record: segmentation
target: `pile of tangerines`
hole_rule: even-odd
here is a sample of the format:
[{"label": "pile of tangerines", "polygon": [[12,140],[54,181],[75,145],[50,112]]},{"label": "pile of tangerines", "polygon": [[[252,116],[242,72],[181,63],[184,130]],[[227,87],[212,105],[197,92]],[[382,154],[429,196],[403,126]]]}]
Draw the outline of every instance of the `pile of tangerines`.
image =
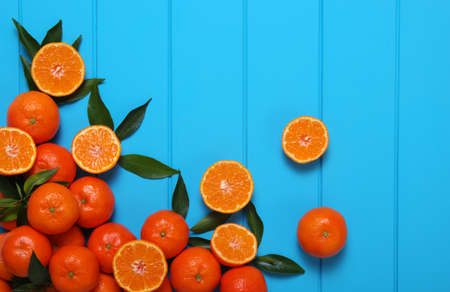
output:
[{"label": "pile of tangerines", "polygon": [[[7,116],[7,127],[0,128],[0,226],[9,231],[0,234],[0,291],[53,291],[68,292],[163,291],[198,292],[212,292],[220,285],[220,292],[267,292],[266,280],[260,270],[298,274],[305,272],[291,260],[278,255],[256,256],[262,238],[263,224],[251,200],[254,188],[252,176],[246,167],[235,161],[218,161],[206,170],[199,185],[202,200],[213,211],[191,229],[195,234],[214,229],[211,240],[190,237],[190,230],[185,219],[187,210],[162,210],[149,215],[141,227],[140,240],[122,224],[109,222],[115,207],[115,196],[106,182],[94,175],[113,169],[121,157],[121,138],[110,126],[95,123],[79,132],[73,139],[71,151],[51,142],[60,127],[59,109],[55,100],[66,97],[77,91],[84,82],[85,68],[83,60],[75,47],[61,42],[44,42],[32,51],[34,39],[16,23],[21,41],[32,58],[28,78],[38,89],[18,95],[9,106]],[[347,232],[345,220],[338,212],[330,208],[316,208],[304,215],[299,222],[297,232],[300,244],[307,253],[321,258],[335,255],[345,246]],[[285,128],[282,138],[282,147],[288,157],[299,163],[307,163],[321,158],[328,146],[328,131],[320,120],[305,116],[294,120]],[[239,224],[226,222],[231,214],[247,209],[249,228]],[[131,117],[128,124],[131,129],[120,129],[129,135],[138,128],[143,119]],[[76,178],[78,167],[89,175]],[[56,26],[48,34],[55,34]]]}]

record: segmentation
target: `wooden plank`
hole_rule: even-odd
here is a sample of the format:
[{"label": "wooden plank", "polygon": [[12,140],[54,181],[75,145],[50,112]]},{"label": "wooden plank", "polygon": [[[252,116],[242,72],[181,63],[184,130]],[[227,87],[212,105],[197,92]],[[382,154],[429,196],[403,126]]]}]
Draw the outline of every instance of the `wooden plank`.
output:
[{"label": "wooden plank", "polygon": [[323,162],[324,170],[324,204],[341,212],[346,219],[349,232],[347,246],[339,255],[323,261],[322,291],[392,291],[394,284],[394,202],[395,102],[395,0],[363,1],[351,0],[342,5],[341,1],[324,1],[324,119],[330,131],[330,146]]},{"label": "wooden plank", "polygon": [[0,74],[2,77],[0,80],[0,87],[2,90],[3,102],[0,107],[4,114],[0,115],[0,121],[1,125],[6,125],[6,112],[9,105],[19,92],[19,74],[22,74],[22,71],[19,58],[18,42],[18,38],[15,26],[13,25],[12,18],[18,19],[19,17],[18,4],[14,1],[5,1],[2,5],[0,11],[0,43],[2,44],[0,47],[0,57],[2,61],[2,66],[0,66]]},{"label": "wooden plank", "polygon": [[235,160],[242,161],[242,67],[241,52],[242,48],[241,29],[241,24],[242,5],[240,0],[233,0],[222,2],[202,0],[193,1],[173,0],[172,34],[173,38],[172,82],[173,88],[172,103],[173,165],[182,170],[191,200],[191,207],[188,220],[191,226],[209,211],[203,203],[199,191],[200,180],[204,172],[210,165],[219,160]]},{"label": "wooden plank", "polygon": [[[98,76],[108,79],[101,88],[104,99],[109,106],[117,127],[130,110],[144,103],[148,98],[153,97],[141,129],[122,143],[123,154],[137,153],[153,157],[165,163],[168,163],[168,145],[167,126],[168,122],[167,85],[167,1],[140,1],[139,5],[131,5],[126,2],[99,0],[97,10],[97,68]],[[116,205],[121,207],[116,209],[114,220],[128,226],[134,233],[139,234],[140,228],[148,215],[162,208],[167,208],[168,186],[167,179],[154,181],[144,180],[134,175],[121,170],[120,174],[114,170],[110,175],[109,180],[116,193]]]},{"label": "wooden plank", "polygon": [[303,291],[317,291],[319,278],[319,261],[301,251],[296,236],[297,224],[302,215],[312,208],[316,207],[318,202],[320,163],[303,166],[295,163],[285,156],[281,147],[281,138],[282,132],[289,121],[302,115],[319,116],[319,77],[319,1],[306,1],[284,0],[276,2],[265,0],[248,0],[248,164],[255,182],[254,202],[265,224],[265,232],[259,254],[275,253],[285,255],[299,262],[306,269],[306,274],[302,276],[281,277],[266,274],[270,291],[298,291],[300,286]]},{"label": "wooden plank", "polygon": [[447,166],[450,162],[450,150],[448,146],[448,131],[450,103],[450,85],[448,81],[450,77],[450,41],[448,37],[450,24],[450,2],[442,0],[432,1],[400,1],[400,8],[400,92],[399,107],[400,111],[399,164],[399,278],[398,291],[449,291],[450,287],[448,263],[450,256],[448,249],[450,238],[446,231],[449,225],[448,212],[450,205],[449,192],[450,184]]}]

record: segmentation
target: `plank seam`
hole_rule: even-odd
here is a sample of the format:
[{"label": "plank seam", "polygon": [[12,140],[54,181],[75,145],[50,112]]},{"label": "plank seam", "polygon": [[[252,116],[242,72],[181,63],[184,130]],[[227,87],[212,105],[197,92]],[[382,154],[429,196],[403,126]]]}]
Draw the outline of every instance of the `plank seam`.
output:
[{"label": "plank seam", "polygon": [[[168,108],[168,163],[170,167],[172,167],[173,161],[173,83],[173,47],[172,21],[173,16],[172,7],[173,5],[172,0],[168,0],[168,17],[167,21],[168,37],[167,41],[168,51],[167,56],[168,68],[167,72],[168,76],[167,84],[168,88],[167,87],[168,102],[167,100]],[[169,176],[168,182],[168,186],[167,203],[168,209],[170,209],[171,193],[172,178]]]},{"label": "plank seam", "polygon": [[93,38],[92,53],[94,61],[93,64],[93,74],[97,79],[98,58],[98,48],[97,50],[98,42],[98,0],[94,0],[92,3],[92,32]]},{"label": "plank seam", "polygon": [[243,132],[243,148],[242,152],[244,165],[248,168],[248,23],[247,14],[248,4],[247,0],[243,0],[242,13],[242,98],[243,102],[242,106]]},{"label": "plank seam", "polygon": [[393,291],[398,292],[398,252],[399,230],[399,154],[399,106],[400,90],[399,86],[400,82],[399,79],[400,69],[399,65],[400,61],[400,0],[395,0],[395,52],[395,63],[394,92],[395,96],[394,101],[394,151],[394,216],[393,224],[394,248],[394,284]]},{"label": "plank seam", "polygon": [[[319,0],[319,116],[320,120],[323,120],[323,99],[324,77],[324,52],[324,15],[324,0]],[[318,180],[318,205],[319,207],[323,205],[323,157],[321,157],[319,162],[320,166]],[[319,259],[319,268],[318,291],[323,292],[323,263],[322,259]]]}]

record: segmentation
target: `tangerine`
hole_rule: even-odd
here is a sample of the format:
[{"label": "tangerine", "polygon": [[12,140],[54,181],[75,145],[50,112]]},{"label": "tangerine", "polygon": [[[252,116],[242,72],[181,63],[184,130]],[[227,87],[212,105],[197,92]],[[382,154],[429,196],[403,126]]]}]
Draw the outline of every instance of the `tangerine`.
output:
[{"label": "tangerine", "polygon": [[256,268],[252,266],[244,266],[242,267],[237,267],[229,270],[222,276],[220,288],[220,292],[267,292],[268,290],[266,282],[264,276],[262,272]]},{"label": "tangerine", "polygon": [[100,275],[98,283],[94,290],[90,291],[91,292],[119,292],[123,291],[118,285],[115,279],[111,276],[106,274],[100,273]]},{"label": "tangerine", "polygon": [[36,147],[32,137],[26,132],[17,128],[9,127],[0,127],[0,175],[16,175],[25,173],[31,169],[36,159]]},{"label": "tangerine", "polygon": [[73,224],[72,228],[65,232],[60,234],[53,235],[49,235],[48,237],[52,246],[53,253],[54,253],[60,248],[64,246],[72,245],[77,246],[85,246],[86,240],[85,242],[85,237],[82,231],[78,226],[74,225]]},{"label": "tangerine", "polygon": [[146,220],[141,230],[141,239],[152,242],[159,246],[163,251],[166,258],[173,258],[183,250],[187,245],[189,238],[189,227],[182,216],[170,210],[160,210],[150,215]]},{"label": "tangerine", "polygon": [[[12,275],[8,270],[3,259],[0,252],[0,279],[4,279],[2,280],[8,281],[12,279]],[[0,234],[0,250],[2,246],[7,233],[4,233]]]}]

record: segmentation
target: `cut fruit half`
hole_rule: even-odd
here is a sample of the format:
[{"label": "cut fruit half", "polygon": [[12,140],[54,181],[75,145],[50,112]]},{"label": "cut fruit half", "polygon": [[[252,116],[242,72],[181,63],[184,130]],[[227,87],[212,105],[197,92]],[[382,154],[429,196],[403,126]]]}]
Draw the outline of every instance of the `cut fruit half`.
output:
[{"label": "cut fruit half", "polygon": [[79,132],[73,139],[71,152],[75,162],[79,167],[89,173],[96,174],[102,173],[107,171],[114,167],[120,158],[121,150],[121,144],[114,131],[108,127],[99,125],[95,125],[86,128]]},{"label": "cut fruit half", "polygon": [[211,249],[220,262],[224,265],[232,267],[246,264],[253,260],[256,256],[258,247],[256,238],[252,232],[243,226],[235,223],[227,223],[216,228],[211,239]]},{"label": "cut fruit half", "polygon": [[283,133],[282,140],[282,147],[286,155],[297,163],[306,163],[311,162],[321,157],[327,149],[329,142],[329,137],[327,128],[321,120],[307,116],[303,116],[291,121],[286,127]]},{"label": "cut fruit half", "polygon": [[0,130],[0,175],[15,175],[22,174],[30,170],[35,162],[37,153],[35,144],[31,136],[27,133],[17,128],[9,127],[2,127]]},{"label": "cut fruit half", "polygon": [[167,274],[168,266],[162,250],[154,244],[143,240],[135,240],[125,244],[119,249],[114,257],[113,262],[114,276],[120,287],[130,292],[142,292],[153,291],[159,288],[162,284]]},{"label": "cut fruit half", "polygon": [[70,95],[78,89],[84,81],[85,73],[85,65],[83,59],[75,48],[68,44],[60,42],[53,43],[50,43],[42,47],[36,54],[33,59],[31,67],[31,75],[36,85],[41,91],[53,96],[57,97]]},{"label": "cut fruit half", "polygon": [[252,177],[249,171],[240,163],[236,161],[218,161],[208,168],[202,178],[200,187],[200,191],[204,202],[208,207],[217,212],[230,214],[238,211],[245,207],[250,202],[253,192],[254,186]]}]

